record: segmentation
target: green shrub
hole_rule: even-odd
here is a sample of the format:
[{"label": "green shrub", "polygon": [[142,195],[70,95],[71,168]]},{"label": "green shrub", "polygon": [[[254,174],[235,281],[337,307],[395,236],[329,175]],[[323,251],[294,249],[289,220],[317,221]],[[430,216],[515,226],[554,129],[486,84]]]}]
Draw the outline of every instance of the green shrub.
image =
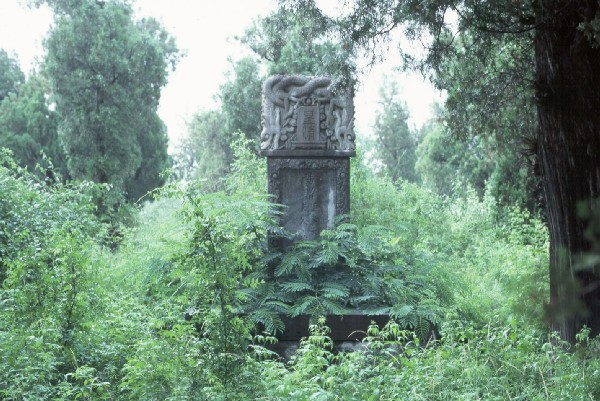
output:
[{"label": "green shrub", "polygon": [[[67,391],[83,394],[103,391],[104,384],[94,378],[94,368],[83,366],[86,351],[80,345],[86,341],[93,314],[103,308],[96,283],[98,266],[91,261],[95,238],[101,238],[102,228],[93,215],[89,199],[85,194],[88,184],[72,187],[56,182],[45,182],[15,165],[9,154],[4,151],[0,157],[0,286],[0,390],[0,400],[61,399]],[[82,381],[95,383],[84,389],[75,387]]]}]

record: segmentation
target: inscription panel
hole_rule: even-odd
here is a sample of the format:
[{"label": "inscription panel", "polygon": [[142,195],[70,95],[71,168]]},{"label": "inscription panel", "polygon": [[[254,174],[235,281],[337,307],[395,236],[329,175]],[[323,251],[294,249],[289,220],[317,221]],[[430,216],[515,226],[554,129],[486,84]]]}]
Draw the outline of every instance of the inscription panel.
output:
[{"label": "inscription panel", "polygon": [[262,129],[260,137],[260,150],[276,153],[294,152],[300,154],[307,150],[321,151],[325,150],[339,152],[337,155],[354,156],[354,107],[350,88],[342,87],[339,80],[328,77],[309,77],[297,75],[273,75],[266,80],[263,85]]},{"label": "inscription panel", "polygon": [[319,141],[319,106],[298,106],[298,113],[299,117],[298,126],[298,141],[307,143]]},{"label": "inscription panel", "polygon": [[287,231],[297,234],[298,238],[307,239],[315,239],[323,229],[332,228],[334,224],[336,212],[335,202],[336,192],[336,174],[335,170],[319,169],[302,170],[285,168],[280,171],[282,187],[286,189],[281,195],[281,203],[287,206],[289,210],[295,213],[287,213],[282,220],[282,225]]},{"label": "inscription panel", "polygon": [[298,238],[307,239],[315,239],[323,229],[334,227],[335,217],[349,212],[349,158],[328,159],[304,158],[275,158],[269,157],[267,165],[269,179],[268,184],[268,192],[275,197],[274,201],[287,207],[281,219],[281,226]]}]

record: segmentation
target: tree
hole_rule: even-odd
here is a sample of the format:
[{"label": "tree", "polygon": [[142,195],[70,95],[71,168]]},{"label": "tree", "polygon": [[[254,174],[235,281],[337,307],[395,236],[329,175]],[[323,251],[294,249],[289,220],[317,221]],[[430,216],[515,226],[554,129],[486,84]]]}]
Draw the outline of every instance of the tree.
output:
[{"label": "tree", "polygon": [[157,21],[150,19],[134,22],[129,1],[47,0],[55,13],[55,24],[45,42],[46,51],[45,70],[50,80],[56,105],[56,110],[60,117],[58,129],[67,157],[68,170],[72,178],[110,184],[132,201],[147,191],[163,184],[164,180],[159,176],[160,170],[169,165],[166,130],[156,113],[161,89],[166,83],[169,68],[174,68],[177,58],[177,50],[173,40]]},{"label": "tree", "polygon": [[128,201],[137,201],[150,191],[166,183],[163,175],[172,165],[172,158],[167,154],[168,146],[167,127],[155,112],[149,114],[146,121],[146,128],[138,133],[138,137],[141,151],[141,164],[136,170],[135,174],[125,182],[126,193]]},{"label": "tree", "polygon": [[351,86],[355,82],[356,70],[356,56],[352,47],[344,46],[339,37],[330,35],[331,21],[323,16],[315,7],[304,7],[301,12],[281,6],[269,16],[256,21],[246,31],[245,35],[239,39],[245,44],[267,65],[269,74],[330,75],[343,78],[346,84]]},{"label": "tree", "polygon": [[224,175],[233,158],[231,151],[230,143],[225,140],[224,128],[225,124],[222,112],[218,110],[196,112],[188,126],[188,135],[183,139],[176,157],[177,164],[176,169],[183,178],[206,178],[209,183],[215,183],[219,177]]},{"label": "tree", "polygon": [[398,99],[399,91],[397,82],[386,80],[380,90],[380,100],[381,110],[377,113],[374,128],[377,143],[376,154],[383,164],[387,173],[395,181],[401,178],[411,182],[418,182],[418,177],[415,171],[417,140],[408,126],[407,120],[409,116],[406,104]]},{"label": "tree", "polygon": [[0,103],[11,93],[15,91],[18,85],[25,81],[25,77],[19,66],[18,61],[7,53],[4,49],[0,49]]},{"label": "tree", "polygon": [[46,78],[40,74],[33,74],[26,82],[20,85],[16,93],[10,94],[0,105],[0,147],[6,147],[12,150],[15,158],[20,164],[32,171],[37,164],[45,167],[49,167],[43,159],[47,157],[51,162],[54,170],[66,175],[66,168],[64,154],[58,140],[56,113],[49,106],[49,84]]},{"label": "tree", "polygon": [[465,184],[475,190],[481,198],[486,190],[486,182],[493,170],[493,162],[486,152],[481,137],[459,138],[452,136],[447,127],[443,122],[443,111],[438,109],[436,115],[424,125],[421,131],[421,140],[416,152],[418,159],[416,163],[416,170],[425,185],[442,195],[455,195],[457,189],[464,189]]},{"label": "tree", "polygon": [[189,124],[187,137],[182,140],[177,153],[175,165],[178,174],[184,177],[208,179],[211,183],[208,187],[213,189],[219,187],[218,180],[224,176],[233,161],[233,152],[231,145],[236,134],[240,133],[249,140],[250,145],[256,149],[261,128],[261,94],[263,77],[260,71],[260,65],[253,57],[246,57],[232,63],[232,70],[229,74],[229,80],[224,83],[216,96],[222,102],[219,110],[204,110],[196,113]]},{"label": "tree", "polygon": [[[253,57],[246,57],[232,63],[232,73],[229,80],[222,85],[217,96],[221,101],[221,109],[224,122],[222,133],[225,137],[217,139],[223,144],[231,143],[234,132],[242,132],[253,143],[257,143],[261,129],[261,96],[263,77],[260,71],[260,65]],[[230,148],[227,146],[223,148],[226,164],[229,165],[232,161],[232,153]]]},{"label": "tree", "polygon": [[433,77],[437,86],[446,90],[447,97],[443,119],[446,141],[468,144],[467,155],[456,155],[460,159],[468,159],[472,154],[474,163],[466,163],[464,167],[472,166],[472,170],[463,167],[462,174],[469,177],[466,181],[476,188],[480,195],[485,191],[494,197],[500,212],[513,204],[526,208],[536,214],[542,213],[540,182],[535,165],[536,118],[534,93],[531,89],[534,72],[533,56],[526,35],[515,38],[502,34],[490,45],[478,47],[478,35],[465,31],[452,42],[453,52],[443,59],[438,73]]},{"label": "tree", "polygon": [[[578,208],[594,210],[593,200],[600,195],[600,138],[597,133],[600,129],[600,99],[597,95],[600,89],[600,4],[592,0],[573,1],[551,0],[500,2],[483,2],[467,0],[397,1],[356,0],[352,4],[352,10],[340,19],[338,32],[358,47],[377,55],[388,33],[401,24],[410,38],[422,40],[427,46],[422,54],[407,54],[407,61],[429,75],[441,86],[446,82],[438,77],[448,77],[448,67],[466,57],[474,62],[473,67],[482,80],[455,83],[466,90],[473,84],[473,95],[486,92],[486,83],[493,82],[494,98],[486,95],[472,98],[471,104],[492,107],[476,109],[472,112],[490,113],[490,121],[504,109],[494,99],[504,100],[520,118],[527,118],[510,99],[521,92],[534,101],[537,127],[530,141],[541,179],[550,238],[550,264],[551,298],[549,309],[553,328],[560,331],[561,337],[572,342],[583,325],[591,326],[593,333],[600,333],[600,276],[597,268],[582,271],[576,262],[591,246],[584,234],[586,223],[578,214]],[[294,7],[315,7],[314,0],[290,0]],[[502,65],[493,64],[500,52],[509,63]],[[457,47],[452,44],[461,40],[467,45]],[[491,82],[487,77],[496,77]]]}]

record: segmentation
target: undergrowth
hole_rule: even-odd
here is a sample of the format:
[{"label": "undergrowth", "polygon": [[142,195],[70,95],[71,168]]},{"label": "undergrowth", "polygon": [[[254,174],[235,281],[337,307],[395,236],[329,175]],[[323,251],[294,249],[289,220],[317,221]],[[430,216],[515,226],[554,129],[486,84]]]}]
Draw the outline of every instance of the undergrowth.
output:
[{"label": "undergrowth", "polygon": [[[209,193],[201,183],[177,183],[165,188],[157,199],[141,206],[137,227],[126,232],[117,251],[103,247],[106,226],[94,216],[86,186],[48,185],[16,167],[8,155],[3,155],[0,178],[3,201],[0,206],[0,400],[371,400],[568,400],[598,399],[598,341],[582,331],[575,346],[562,343],[544,328],[542,308],[547,296],[547,234],[539,220],[516,208],[499,221],[491,199],[479,200],[473,192],[448,200],[410,183],[394,184],[373,176],[355,160],[352,166],[352,213],[315,240],[301,242],[281,254],[268,248],[266,237],[288,235],[276,225],[280,211],[263,192],[264,166],[241,145],[236,147],[237,161],[219,193]],[[316,317],[351,312],[392,315],[392,322],[384,328],[370,327],[359,352],[333,353],[328,330]],[[263,343],[274,340],[272,334],[283,329],[280,314],[314,316],[311,332],[288,362],[278,359]],[[269,332],[256,333],[257,322]]]}]

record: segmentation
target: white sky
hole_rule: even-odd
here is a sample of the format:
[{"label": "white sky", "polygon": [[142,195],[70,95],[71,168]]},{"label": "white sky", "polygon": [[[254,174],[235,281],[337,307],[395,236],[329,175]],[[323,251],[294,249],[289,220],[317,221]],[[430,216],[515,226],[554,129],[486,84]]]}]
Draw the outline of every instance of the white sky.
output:
[{"label": "white sky", "polygon": [[[171,142],[171,149],[186,132],[186,123],[197,110],[216,108],[214,96],[225,79],[225,73],[229,68],[228,57],[236,59],[247,53],[232,37],[241,34],[258,15],[266,15],[276,7],[276,0],[136,0],[134,6],[139,16],[151,16],[158,19],[175,38],[180,49],[186,53],[170,76],[168,85],[163,89],[159,111],[161,117],[167,126]],[[384,76],[396,77],[402,91],[401,98],[407,102],[411,116],[410,124],[420,127],[429,116],[431,103],[440,96],[418,76],[392,72],[394,67],[398,65],[397,50],[392,47],[387,61],[375,67],[364,76],[355,98],[356,127],[359,134],[369,136],[378,104],[378,92]],[[51,12],[46,8],[37,9],[27,7],[27,0],[0,0],[0,47],[17,56],[25,73],[29,73],[43,55],[42,42],[52,22]],[[321,0],[321,4],[329,0]]]}]

